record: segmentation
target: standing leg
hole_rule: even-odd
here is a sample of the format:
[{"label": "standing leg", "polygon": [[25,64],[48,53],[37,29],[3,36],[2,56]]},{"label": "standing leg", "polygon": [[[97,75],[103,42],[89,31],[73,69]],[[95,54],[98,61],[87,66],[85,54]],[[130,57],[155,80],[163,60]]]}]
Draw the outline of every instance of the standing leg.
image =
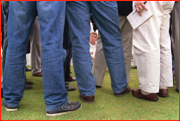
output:
[{"label": "standing leg", "polygon": [[64,1],[37,1],[37,8],[40,26],[41,33],[42,57],[43,79],[44,99],[45,99],[46,107],[46,112],[47,110],[46,116],[55,116],[64,114],[68,112],[74,111],[80,108],[81,104],[78,102],[73,102],[75,103],[70,102],[67,98],[68,94],[65,88],[64,73],[64,62],[66,57],[66,53],[64,49],[63,48],[63,36],[64,28],[65,14],[66,2]]},{"label": "standing leg", "polygon": [[[162,87],[166,87],[166,89],[167,91],[168,90],[167,87],[172,87],[173,85],[173,81],[172,68],[172,64],[171,47],[169,31],[170,13],[173,8],[174,3],[173,1],[171,2],[165,2],[162,4],[163,8],[162,25],[161,23],[160,32],[160,80],[159,87],[160,85],[160,92],[162,89],[165,90],[165,89],[161,88]],[[168,92],[166,91],[166,93],[167,94],[163,94],[164,96],[167,95],[168,97]]]},{"label": "standing leg", "polygon": [[[63,63],[64,65],[64,59],[66,55],[64,52],[63,47],[63,33],[64,29],[65,11],[65,2],[63,1],[38,1],[37,4],[37,10],[39,19],[40,27],[42,51],[42,59],[43,77],[43,81],[44,97],[46,105],[46,111],[51,111],[56,110],[60,108],[68,102],[68,101],[67,97],[68,93],[65,88],[64,75],[64,68]],[[54,24],[54,23],[58,23],[59,24]]]},{"label": "standing leg", "polygon": [[125,67],[126,69],[127,83],[131,82],[130,81],[130,73],[131,65],[132,49],[132,34],[133,36],[132,30],[133,30],[129,22],[126,17],[127,16],[119,16],[119,23],[121,38],[122,44],[124,55]]},{"label": "standing leg", "polygon": [[[152,101],[157,101],[158,99],[157,93],[159,92],[159,86],[167,86],[165,87],[171,86],[172,81],[170,78],[172,78],[172,72],[171,54],[169,53],[170,49],[170,41],[168,38],[169,33],[168,31],[169,27],[168,29],[169,24],[166,22],[166,27],[164,24],[164,19],[167,19],[163,17],[164,12],[165,14],[163,6],[160,1],[150,1],[146,4],[148,8],[153,13],[153,17],[151,18],[139,27],[133,31],[133,34],[134,38],[133,38],[135,58],[137,62],[138,73],[139,77],[139,81],[140,85],[139,86],[140,90],[133,89],[132,92],[133,96],[140,98],[146,99]],[[170,79],[170,83],[168,82],[162,82],[166,80],[162,75],[167,74],[168,78],[169,79]],[[168,70],[166,71],[169,73],[164,72],[167,66]],[[167,63],[165,68],[163,64],[163,63]],[[165,60],[166,56],[170,59]],[[171,71],[169,71],[169,65],[171,67],[170,69]],[[166,39],[162,37],[163,36],[167,37],[166,38]],[[161,56],[166,55],[163,57]],[[165,40],[166,42],[163,41]]]},{"label": "standing leg", "polygon": [[95,58],[96,58],[92,67],[92,71],[95,81],[96,86],[99,87],[97,86],[102,86],[103,79],[106,71],[107,66],[106,61],[104,55],[103,47],[101,38],[100,33],[98,33],[97,42],[96,49]]},{"label": "standing leg", "polygon": [[41,43],[40,28],[39,21],[38,17],[36,17],[32,27],[31,33],[30,37],[31,35],[31,71],[33,76],[38,76],[42,77],[41,66],[41,61],[42,59],[41,54],[42,46],[41,48]]},{"label": "standing leg", "polygon": [[179,91],[179,1],[176,1],[174,7],[173,11],[172,12],[172,37],[175,43],[174,57],[175,67],[174,65],[175,71],[175,75],[176,87],[176,91],[180,92]]},{"label": "standing leg", "polygon": [[109,1],[107,2],[103,1],[93,2],[91,0],[90,4],[93,16],[93,18],[101,35],[103,46],[103,48],[109,71],[111,79],[111,85],[113,90],[115,94],[120,94],[125,92],[126,94],[126,89],[128,94],[129,91],[129,88],[127,90],[127,84],[126,72],[125,68],[124,59],[123,48],[122,48],[120,32],[119,25],[119,17],[117,9],[117,3],[113,1]]},{"label": "standing leg", "polygon": [[92,96],[92,103],[94,99],[93,97],[95,92],[95,83],[91,70],[92,65],[91,64],[91,58],[89,50],[90,46],[89,44],[90,28],[90,8],[88,2],[84,1],[75,1],[71,2],[67,2],[67,15],[69,22],[69,28],[71,37],[72,47],[72,51],[73,61],[76,78],[78,84],[79,90],[81,96],[86,97]]},{"label": "standing leg", "polygon": [[[35,2],[14,1],[10,1],[9,6],[8,24],[7,29],[7,34],[8,44],[6,52],[6,61],[4,71],[3,81],[4,91],[5,105],[9,107],[15,107],[14,111],[18,109],[17,108],[23,95],[25,84],[25,72],[26,56],[26,52],[28,41],[29,36],[33,20],[34,20],[35,14]],[[26,8],[26,10],[23,9]]]}]

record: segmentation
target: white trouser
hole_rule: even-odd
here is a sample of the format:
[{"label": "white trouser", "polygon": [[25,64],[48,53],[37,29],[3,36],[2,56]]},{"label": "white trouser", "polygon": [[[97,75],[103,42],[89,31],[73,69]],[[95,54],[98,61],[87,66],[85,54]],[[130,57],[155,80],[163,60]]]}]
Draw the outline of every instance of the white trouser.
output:
[{"label": "white trouser", "polygon": [[34,74],[40,72],[41,72],[41,60],[42,62],[41,51],[42,49],[41,44],[40,29],[40,25],[38,19],[38,18],[37,16],[33,24],[30,36],[31,46],[31,68],[32,74]]},{"label": "white trouser", "polygon": [[133,31],[133,35],[134,53],[138,71],[139,79],[140,84],[139,87],[142,91],[150,93],[158,93],[159,91],[159,86],[166,87],[171,87],[173,86],[172,75],[172,62],[170,45],[169,26],[169,20],[170,16],[169,14],[173,8],[174,2],[175,1],[147,1],[146,5],[151,12],[153,13],[153,17],[151,18],[138,28]]},{"label": "white trouser", "polygon": [[[132,28],[126,17],[127,16],[119,16],[119,24],[121,36],[121,40],[124,53],[125,64],[127,80],[127,83],[129,83],[130,79],[130,69],[131,65],[132,49]],[[104,55],[103,47],[100,35],[99,33],[98,35],[96,49],[95,60],[92,68],[92,72],[95,79],[95,84],[99,86],[103,85],[102,84],[105,73],[107,66],[106,61]]]}]

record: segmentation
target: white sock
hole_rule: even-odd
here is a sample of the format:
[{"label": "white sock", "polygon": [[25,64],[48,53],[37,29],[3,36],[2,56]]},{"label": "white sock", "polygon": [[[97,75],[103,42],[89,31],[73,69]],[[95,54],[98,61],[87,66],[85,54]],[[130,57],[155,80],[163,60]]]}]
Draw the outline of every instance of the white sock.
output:
[{"label": "white sock", "polygon": [[141,90],[141,93],[144,95],[149,95],[151,93],[145,92]]},{"label": "white sock", "polygon": [[167,89],[169,88],[165,87],[160,86],[159,89]]}]

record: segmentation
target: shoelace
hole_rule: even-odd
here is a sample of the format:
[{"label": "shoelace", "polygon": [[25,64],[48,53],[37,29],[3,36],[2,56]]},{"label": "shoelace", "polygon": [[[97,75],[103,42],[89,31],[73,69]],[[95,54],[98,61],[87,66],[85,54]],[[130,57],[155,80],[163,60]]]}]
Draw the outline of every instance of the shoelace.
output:
[{"label": "shoelace", "polygon": [[[71,102],[68,102],[66,105],[69,104],[71,104]],[[63,109],[65,105],[64,106],[61,108]],[[66,107],[71,108],[69,106]]]}]

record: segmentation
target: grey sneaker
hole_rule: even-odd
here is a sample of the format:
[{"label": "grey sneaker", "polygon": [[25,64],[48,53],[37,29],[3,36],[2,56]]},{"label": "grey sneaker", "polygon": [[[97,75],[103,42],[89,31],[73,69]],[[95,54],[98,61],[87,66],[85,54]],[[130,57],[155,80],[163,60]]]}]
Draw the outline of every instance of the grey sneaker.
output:
[{"label": "grey sneaker", "polygon": [[81,108],[82,106],[80,102],[68,102],[68,103],[59,109],[52,111],[48,111],[46,112],[46,116],[51,116],[51,117],[65,114],[76,110]]},{"label": "grey sneaker", "polygon": [[11,111],[9,112],[17,111],[19,109],[16,107],[10,107],[5,104],[5,101],[3,101],[2,105],[5,107],[6,111]]}]

